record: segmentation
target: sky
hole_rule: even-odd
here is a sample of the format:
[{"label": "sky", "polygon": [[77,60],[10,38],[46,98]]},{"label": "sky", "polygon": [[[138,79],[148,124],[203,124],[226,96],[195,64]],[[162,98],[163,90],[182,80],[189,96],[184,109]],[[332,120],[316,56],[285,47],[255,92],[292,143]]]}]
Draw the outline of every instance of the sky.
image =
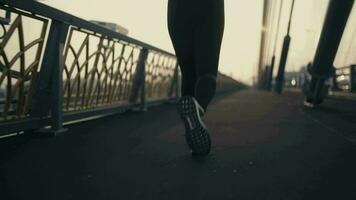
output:
[{"label": "sky", "polygon": [[[98,20],[102,21],[113,22],[123,26],[129,30],[129,36],[169,51],[174,52],[168,32],[167,27],[167,6],[168,0],[151,0],[147,1],[137,0],[77,0],[68,3],[68,0],[46,0],[41,2],[88,20]],[[258,52],[262,18],[262,0],[225,0],[225,11],[226,15],[225,30],[222,46],[219,70],[224,73],[230,75],[239,80],[250,83],[257,70]]]},{"label": "sky", "polygon": [[[41,2],[77,16],[89,20],[96,20],[116,23],[123,26],[129,30],[129,36],[158,47],[174,53],[167,27],[167,6],[168,0],[151,0],[147,1],[139,0],[77,0],[68,2],[68,0],[42,0]],[[262,25],[262,18],[263,0],[225,0],[225,31],[222,46],[219,70],[224,73],[246,83],[252,83],[252,77],[256,76],[259,54]],[[291,31],[292,40],[286,70],[291,71],[298,70],[307,63],[312,60],[316,48],[325,14],[327,7],[328,0],[297,0],[295,6]],[[289,13],[292,0],[272,0],[273,5],[271,9],[272,13],[277,13],[280,2],[283,1],[281,28],[277,38],[275,37],[275,30],[277,19],[277,15],[275,14],[272,26],[274,28],[270,33],[272,37],[269,47],[270,52],[272,52],[275,38],[277,39],[277,52],[276,50],[277,61],[276,66],[278,66],[278,62],[284,35],[286,34]],[[341,44],[342,50],[340,51],[336,61],[339,66],[351,61],[342,60],[346,54],[350,55],[350,51],[345,53],[346,49],[353,49],[354,45],[356,41],[352,42],[351,32],[355,29],[351,24],[356,17],[355,10],[352,13],[352,19],[347,28],[348,37],[344,38]],[[266,65],[272,56],[269,52],[266,62]]]}]

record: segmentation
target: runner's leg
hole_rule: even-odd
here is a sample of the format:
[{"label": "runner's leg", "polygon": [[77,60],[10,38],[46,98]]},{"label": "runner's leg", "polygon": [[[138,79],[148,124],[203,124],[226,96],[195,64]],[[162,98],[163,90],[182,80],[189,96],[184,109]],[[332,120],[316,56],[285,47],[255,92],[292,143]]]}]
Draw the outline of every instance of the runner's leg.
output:
[{"label": "runner's leg", "polygon": [[168,6],[168,26],[170,35],[176,54],[178,61],[182,74],[182,96],[195,96],[195,85],[197,80],[194,59],[194,36],[192,20],[192,12],[190,12],[189,1],[185,0],[170,0]]},{"label": "runner's leg", "polygon": [[218,71],[219,59],[220,51],[224,28],[224,0],[205,0],[203,4],[201,4],[198,21],[196,22],[194,55],[195,55],[195,65],[197,76],[197,81],[195,87],[195,96],[197,100],[202,106],[205,110],[208,106],[208,105],[213,98],[215,93],[216,87],[216,79]]}]

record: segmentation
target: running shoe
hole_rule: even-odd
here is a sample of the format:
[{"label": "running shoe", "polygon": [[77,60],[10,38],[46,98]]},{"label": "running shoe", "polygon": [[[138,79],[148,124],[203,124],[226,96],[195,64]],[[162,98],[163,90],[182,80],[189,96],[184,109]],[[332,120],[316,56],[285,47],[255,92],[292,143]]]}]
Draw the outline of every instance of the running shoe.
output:
[{"label": "running shoe", "polygon": [[194,97],[190,96],[183,96],[178,102],[178,112],[185,126],[185,135],[186,141],[188,145],[191,150],[193,155],[205,155],[209,154],[211,146],[211,140],[207,129],[201,118],[204,113],[204,109],[202,108]]}]

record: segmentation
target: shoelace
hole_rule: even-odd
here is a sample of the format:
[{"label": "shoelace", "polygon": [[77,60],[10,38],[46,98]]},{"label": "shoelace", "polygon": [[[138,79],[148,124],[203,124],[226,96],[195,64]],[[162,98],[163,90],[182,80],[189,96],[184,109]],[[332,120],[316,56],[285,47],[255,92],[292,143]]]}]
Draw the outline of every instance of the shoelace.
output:
[{"label": "shoelace", "polygon": [[204,116],[205,112],[204,108],[200,105],[198,101],[193,97],[192,100],[193,98],[194,103],[198,106],[199,116],[202,117]]}]

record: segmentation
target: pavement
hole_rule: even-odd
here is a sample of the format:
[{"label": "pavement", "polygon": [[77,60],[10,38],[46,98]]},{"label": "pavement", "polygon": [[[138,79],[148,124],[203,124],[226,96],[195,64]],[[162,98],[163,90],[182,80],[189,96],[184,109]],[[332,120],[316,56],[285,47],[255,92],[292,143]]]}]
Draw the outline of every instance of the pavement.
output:
[{"label": "pavement", "polygon": [[261,91],[245,90],[216,98],[205,116],[205,120],[210,129],[213,143],[211,155],[204,158],[195,158],[190,155],[183,134],[184,128],[179,119],[173,104],[166,104],[151,108],[145,113],[131,112],[68,126],[69,130],[62,136],[51,138],[38,138],[31,135],[24,135],[0,140],[0,200],[65,200],[69,199],[102,200],[194,200],[218,200],[231,199],[235,200],[300,199],[304,200],[329,199],[356,200],[356,101],[330,98],[320,107],[313,109],[303,107],[301,94],[290,92],[279,95]]}]

